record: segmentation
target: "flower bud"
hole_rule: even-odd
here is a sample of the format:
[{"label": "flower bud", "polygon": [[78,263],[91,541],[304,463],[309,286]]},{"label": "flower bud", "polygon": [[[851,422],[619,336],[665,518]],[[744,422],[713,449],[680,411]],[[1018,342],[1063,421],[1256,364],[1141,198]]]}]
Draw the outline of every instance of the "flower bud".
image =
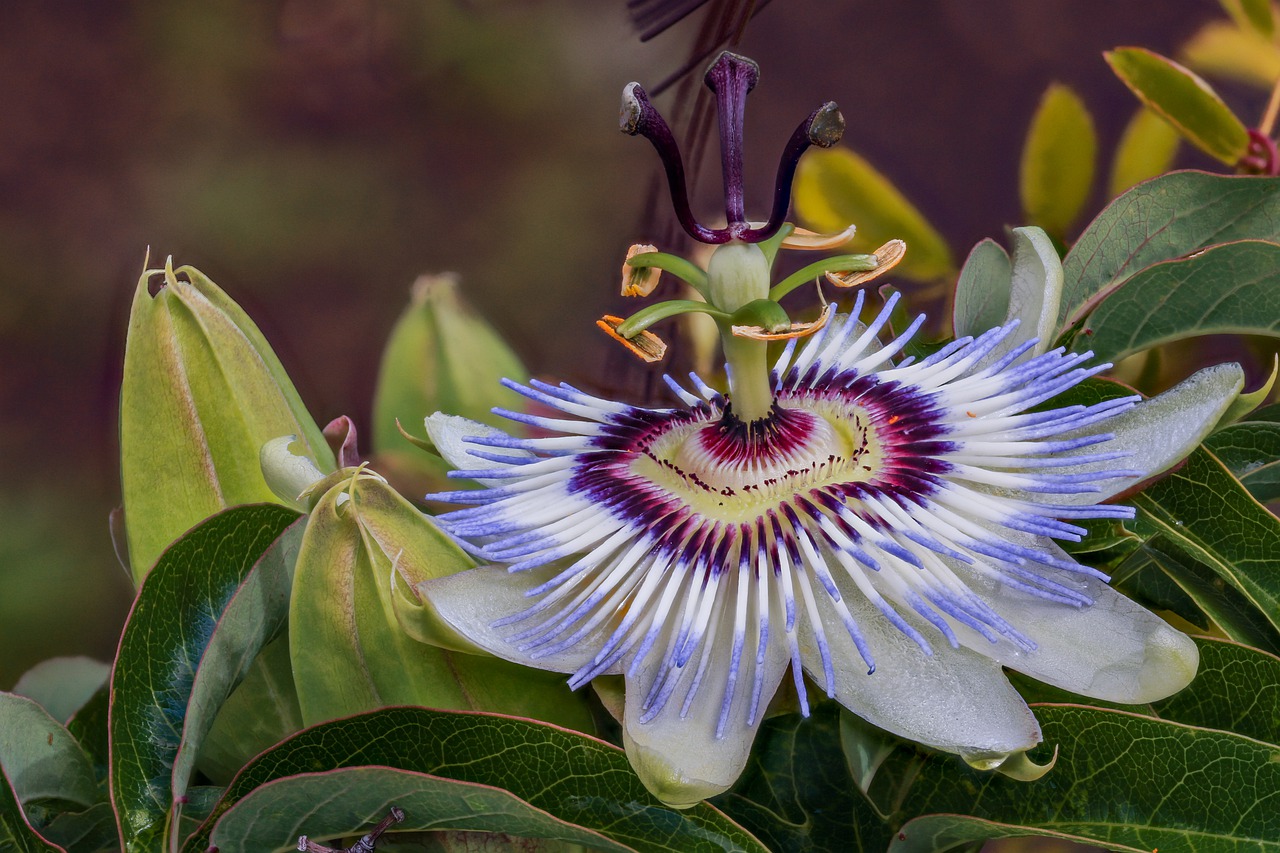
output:
[{"label": "flower bud", "polygon": [[441,410],[495,425],[497,420],[490,410],[496,406],[521,409],[522,398],[498,383],[504,378],[522,381],[528,376],[520,360],[489,323],[473,311],[459,293],[457,277],[451,274],[419,277],[412,289],[411,303],[399,319],[384,350],[374,403],[373,426],[373,449],[381,466],[424,474],[436,482],[443,480],[447,467],[440,460],[419,452],[400,430],[400,425],[420,436],[424,416]]},{"label": "flower bud", "polygon": [[[146,270],[139,281],[132,306],[125,357],[120,414],[121,474],[126,530],[132,575],[139,583],[166,545],[199,521],[231,505],[277,500],[260,473],[259,452],[265,442],[282,435],[296,435],[301,454],[321,471],[334,471],[334,457],[274,353],[255,324],[227,295],[199,271],[187,266],[174,271],[170,260],[163,270]],[[150,280],[161,272],[165,278],[153,295]]]},{"label": "flower bud", "polygon": [[[310,514],[297,561],[289,618],[292,668],[304,725],[391,705],[406,704],[458,710],[488,710],[535,718],[590,731],[590,716],[582,698],[570,692],[557,674],[533,672],[486,655],[447,650],[418,641],[401,627],[398,612],[419,582],[471,568],[475,563],[427,518],[376,474],[360,468],[319,496]],[[450,646],[480,649],[454,640]]]}]

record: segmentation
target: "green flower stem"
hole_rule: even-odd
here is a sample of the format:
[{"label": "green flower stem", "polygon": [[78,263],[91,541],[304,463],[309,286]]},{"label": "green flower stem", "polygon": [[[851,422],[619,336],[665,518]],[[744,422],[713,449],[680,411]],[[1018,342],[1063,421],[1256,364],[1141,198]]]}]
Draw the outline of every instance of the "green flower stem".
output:
[{"label": "green flower stem", "polygon": [[703,302],[688,300],[669,300],[648,306],[632,315],[618,327],[617,331],[622,337],[630,338],[644,331],[653,324],[669,317],[681,314],[697,312],[706,313],[719,320],[727,320],[729,315]]},{"label": "green flower stem", "polygon": [[690,261],[675,255],[659,252],[647,252],[635,255],[625,262],[630,266],[636,268],[655,268],[669,273],[683,280],[706,299],[708,278],[706,272]]},{"label": "green flower stem", "polygon": [[767,342],[733,336],[729,322],[719,322],[724,352],[729,373],[730,395],[733,411],[741,421],[748,422],[765,419],[773,406],[773,391],[767,359]]},{"label": "green flower stem", "polygon": [[857,272],[874,270],[878,264],[876,256],[871,254],[850,254],[833,256],[806,266],[772,287],[769,292],[769,298],[777,301],[798,287],[828,272]]}]

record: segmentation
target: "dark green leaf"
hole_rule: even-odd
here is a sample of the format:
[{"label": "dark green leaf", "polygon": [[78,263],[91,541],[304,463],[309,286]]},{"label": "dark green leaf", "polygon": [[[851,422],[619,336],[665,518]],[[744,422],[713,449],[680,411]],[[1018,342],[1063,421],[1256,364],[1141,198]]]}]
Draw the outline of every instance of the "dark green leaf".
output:
[{"label": "dark green leaf", "polygon": [[1276,570],[1280,546],[1280,520],[1258,504],[1212,454],[1200,448],[1192,453],[1184,466],[1136,496],[1133,500],[1143,517],[1182,552],[1211,569],[1216,575],[1241,592],[1264,614],[1273,626],[1280,627],[1280,571]]},{"label": "dark green leaf", "polygon": [[105,685],[73,715],[67,723],[67,729],[79,744],[89,759],[93,769],[95,779],[105,783],[109,766],[109,707],[110,689],[109,685]]},{"label": "dark green leaf", "polygon": [[49,843],[34,830],[26,818],[7,774],[0,771],[0,851],[19,853],[67,853],[62,848]]},{"label": "dark green leaf", "polygon": [[1280,244],[1258,241],[1243,241],[1213,246],[1190,257],[1154,264],[1131,277],[1092,313],[1074,344],[1076,351],[1093,350],[1099,360],[1117,361],[1137,352],[1193,336],[1227,333],[1280,336]]},{"label": "dark green leaf", "polygon": [[280,635],[264,647],[245,678],[219,709],[214,725],[202,746],[197,763],[200,770],[216,783],[225,785],[249,759],[303,727],[300,709],[290,666],[288,627]]},{"label": "dark green leaf", "polygon": [[1119,48],[1104,54],[1112,69],[1146,106],[1169,122],[1187,139],[1202,150],[1229,166],[1234,166],[1244,154],[1249,142],[1247,128],[1204,80],[1183,66],[1144,48]]},{"label": "dark green leaf", "polygon": [[264,504],[233,507],[201,523],[167,549],[144,582],[124,630],[112,680],[111,738],[112,742],[112,791],[127,850],[152,850],[159,844],[176,798],[184,797],[197,752],[222,702],[244,676],[258,650],[278,632],[287,614],[290,573],[288,551],[296,546],[296,536],[280,536],[300,517],[297,512],[277,505]]},{"label": "dark green leaf", "polygon": [[1280,405],[1273,405],[1249,415],[1243,420],[1219,430],[1208,437],[1205,444],[1258,501],[1264,503],[1280,499]]},{"label": "dark green leaf", "polygon": [[956,285],[953,324],[956,337],[971,335],[976,336],[1003,323],[1008,312],[1012,274],[1012,265],[1008,254],[1002,246],[990,239],[985,239],[974,246],[965,262]]},{"label": "dark green leaf", "polygon": [[405,820],[394,828],[398,832],[421,830],[473,830],[499,832],[518,837],[555,839],[602,851],[631,851],[631,847],[611,841],[602,834],[558,819],[530,805],[502,788],[457,781],[427,774],[383,767],[357,767],[290,776],[257,787],[220,818],[210,841],[221,850],[283,851],[296,850],[299,835],[319,841],[362,835],[395,805],[405,811]]},{"label": "dark green leaf", "polygon": [[1280,747],[1232,733],[1204,729],[1125,712],[1067,705],[1036,707],[1046,742],[1032,756],[1046,761],[1055,745],[1060,751],[1056,766],[1038,783],[1022,783],[968,769],[951,756],[934,756],[924,763],[904,807],[904,815],[928,815],[903,824],[890,849],[896,851],[932,851],[990,835],[1043,834],[1103,845],[1110,850],[1150,853],[1152,849],[1206,853],[1280,850],[1275,816],[1280,810]]},{"label": "dark green leaf", "polygon": [[1184,724],[1232,732],[1271,744],[1280,744],[1280,657],[1229,641],[1197,637],[1201,658],[1196,678],[1189,687],[1153,705],[1158,717]]},{"label": "dark green leaf", "polygon": [[779,851],[802,850],[822,851],[883,850],[890,834],[889,826],[875,813],[852,774],[842,745],[840,717],[847,713],[834,703],[823,703],[807,720],[796,714],[773,718],[762,726],[743,777],[731,792],[717,799],[717,804],[764,842],[770,849]]},{"label": "dark green leaf", "polygon": [[41,829],[42,833],[47,839],[63,848],[69,853],[95,853],[99,851],[118,850],[119,839],[114,812],[110,804],[103,802],[81,812],[63,812]]},{"label": "dark green leaf", "polygon": [[1280,241],[1280,178],[1221,176],[1183,170],[1141,184],[1114,201],[1087,228],[1064,260],[1063,323],[1071,326],[1089,314],[1105,296],[1131,276],[1155,263],[1181,257],[1216,243],[1245,240]]},{"label": "dark green leaf", "polygon": [[1213,571],[1179,546],[1177,541],[1163,535],[1154,535],[1114,570],[1113,581],[1117,587],[1149,607],[1175,614],[1206,633],[1218,633],[1238,642],[1270,651],[1280,651],[1280,633],[1246,597]]},{"label": "dark green leaf", "polygon": [[290,776],[342,768],[376,765],[503,789],[560,820],[598,832],[612,840],[641,850],[666,851],[763,850],[757,841],[715,809],[704,804],[680,812],[663,807],[644,789],[621,750],[601,741],[560,728],[523,719],[470,712],[447,712],[404,706],[371,712],[306,729],[255,759],[241,771],[200,831],[186,841],[185,853],[202,853],[207,849],[214,825],[229,809],[259,786]]},{"label": "dark green leaf", "polygon": [[61,800],[84,806],[92,805],[101,798],[89,759],[69,732],[33,700],[0,691],[0,764],[11,783],[18,801],[24,804],[37,799]]}]

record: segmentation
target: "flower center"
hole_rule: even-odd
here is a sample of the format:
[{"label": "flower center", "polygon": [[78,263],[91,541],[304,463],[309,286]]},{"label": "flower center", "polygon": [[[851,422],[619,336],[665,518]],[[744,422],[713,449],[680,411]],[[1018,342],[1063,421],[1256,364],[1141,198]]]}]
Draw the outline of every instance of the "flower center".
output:
[{"label": "flower center", "polygon": [[839,483],[867,482],[882,468],[883,444],[868,413],[855,406],[816,405],[809,400],[807,409],[790,408],[776,403],[768,418],[747,423],[728,412],[717,421],[687,424],[663,434],[632,462],[630,473],[662,487],[697,512],[713,520],[734,523],[754,520],[766,509],[785,503],[797,494]]}]

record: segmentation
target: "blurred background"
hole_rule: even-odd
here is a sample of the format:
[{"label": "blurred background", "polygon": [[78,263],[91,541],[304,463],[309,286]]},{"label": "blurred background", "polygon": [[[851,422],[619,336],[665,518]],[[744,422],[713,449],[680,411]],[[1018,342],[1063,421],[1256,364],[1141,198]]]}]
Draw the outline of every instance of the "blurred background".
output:
[{"label": "blurred background", "polygon": [[[623,2],[526,0],[6,0],[0,14],[0,689],[45,656],[79,653],[109,660],[133,590],[111,549],[106,515],[117,504],[116,407],[128,306],[146,253],[199,267],[248,310],[267,334],[319,424],[348,413],[366,430],[381,345],[421,272],[458,271],[466,295],[511,340],[534,372],[587,385],[644,388],[646,369],[610,358],[607,378],[586,373],[611,351],[591,324],[615,297],[619,265],[630,242],[664,238],[670,225],[651,202],[658,162],[647,142],[617,133],[618,93],[632,79],[651,86],[686,64],[708,8],[643,43]],[[1136,103],[1100,58],[1104,48],[1136,43],[1169,55],[1220,8],[1210,0],[1172,0],[1145,4],[1071,0],[877,3],[773,0],[746,25],[737,49],[761,63],[763,75],[748,108],[748,209],[765,218],[777,156],[796,123],[824,100],[837,100],[849,122],[845,142],[871,161],[915,202],[963,258],[973,243],[1019,222],[1018,159],[1028,122],[1046,85],[1057,79],[1077,89],[1097,119],[1100,150],[1109,153]],[[720,209],[719,168],[709,158],[695,204],[709,219]],[[1266,92],[1227,88],[1242,116],[1261,113]],[[689,112],[668,95],[655,99],[680,132]],[[1183,153],[1180,165],[1209,166],[1194,153]]]}]

